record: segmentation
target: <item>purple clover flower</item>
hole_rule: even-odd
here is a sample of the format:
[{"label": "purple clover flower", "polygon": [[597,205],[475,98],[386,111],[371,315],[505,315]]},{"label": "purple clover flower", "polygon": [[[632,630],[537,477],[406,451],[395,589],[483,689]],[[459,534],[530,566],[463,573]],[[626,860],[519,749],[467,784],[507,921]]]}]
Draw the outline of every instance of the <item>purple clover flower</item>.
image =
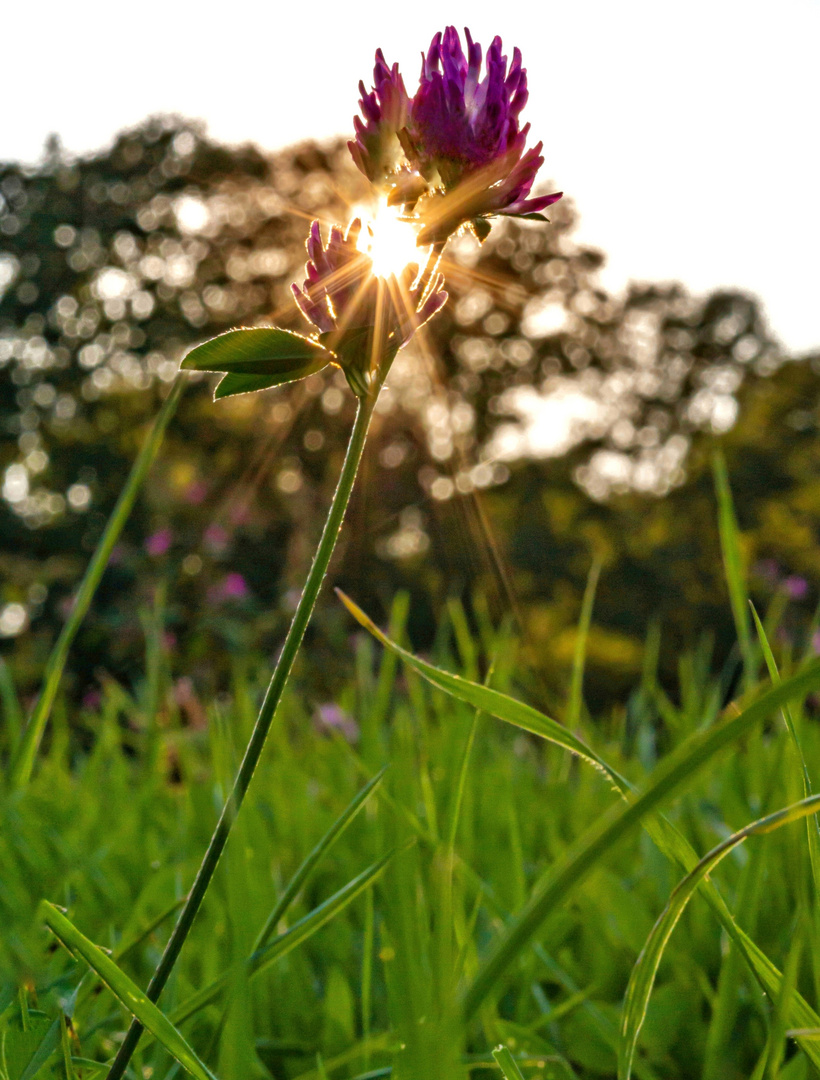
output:
[{"label": "purple clover flower", "polygon": [[[528,98],[526,73],[519,50],[515,48],[510,66],[497,36],[490,45],[482,78],[482,49],[465,29],[467,55],[453,26],[436,35],[423,58],[419,88],[409,101],[397,65],[389,69],[380,50],[377,54],[373,92],[367,95],[361,83],[361,107],[366,122],[355,119],[357,138],[349,145],[357,166],[372,181],[392,188],[389,200],[415,213],[420,223],[419,244],[442,243],[462,225],[470,221],[481,240],[489,233],[488,215],[535,216],[562,197],[561,192],[530,199],[530,191],[543,160],[541,141],[525,152],[529,123],[521,127],[518,120]],[[403,161],[394,154],[397,141],[405,153]]]},{"label": "purple clover flower", "polygon": [[373,338],[377,332],[384,336],[383,346],[400,348],[447,302],[443,276],[437,273],[420,278],[416,264],[406,267],[399,280],[393,275],[386,279],[375,276],[371,258],[357,248],[362,226],[358,217],[349,226],[346,234],[335,224],[330,231],[327,244],[323,244],[319,222],[313,222],[306,244],[308,255],[303,286],[292,284],[294,298],[303,315],[321,334],[329,336],[324,343],[334,351],[355,392],[360,394],[368,382],[360,377],[362,372],[369,372],[373,355],[381,355],[382,347],[374,351]]}]

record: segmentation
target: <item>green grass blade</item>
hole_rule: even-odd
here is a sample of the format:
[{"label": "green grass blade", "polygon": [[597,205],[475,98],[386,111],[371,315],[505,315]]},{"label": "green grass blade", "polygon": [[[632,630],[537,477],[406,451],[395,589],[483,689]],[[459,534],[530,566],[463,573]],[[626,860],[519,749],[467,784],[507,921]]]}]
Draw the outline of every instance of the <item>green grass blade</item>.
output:
[{"label": "green grass blade", "polygon": [[655,768],[641,792],[602,815],[565,853],[547,872],[533,890],[530,900],[491,951],[465,996],[465,1014],[470,1017],[496,985],[551,912],[629,829],[677,791],[717,754],[791,698],[805,695],[820,684],[820,661],[814,661],[798,674],[769,690],[741,711],[713,728],[696,732]]},{"label": "green grass blade", "polygon": [[489,713],[518,727],[552,741],[583,758],[614,781],[617,775],[590,747],[557,722],[532,707],[496,690],[449,673],[423,661],[389,639],[349,597],[337,588],[336,593],[353,617],[378,640],[434,686],[479,710]]},{"label": "green grass blade", "polygon": [[[816,895],[820,897],[820,823],[813,815],[806,822],[810,862]],[[809,797],[812,793],[811,778],[796,728],[790,706],[786,704],[782,710],[782,714],[797,755],[801,767],[804,797]],[[778,685],[782,680],[763,625],[754,606],[750,601],[750,605],[763,655],[773,684]]]},{"label": "green grass blade", "polygon": [[114,547],[130,514],[137,496],[159,451],[166,428],[178,405],[185,383],[179,379],[160,409],[152,428],[136,459],[78,589],[68,618],[47,660],[42,687],[38,699],[22,736],[20,747],[12,766],[11,783],[16,789],[25,786],[30,778],[36,756],[61,680],[69,650],[92,601]]},{"label": "green grass blade", "polygon": [[755,657],[748,612],[748,599],[739,533],[724,457],[721,452],[716,452],[713,458],[714,481],[718,503],[718,520],[720,540],[731,606],[744,667],[744,678],[747,689],[754,676]]},{"label": "green grass blade", "polygon": [[383,780],[387,767],[385,766],[362,788],[301,864],[272,910],[264,926],[257,937],[253,951],[257,952],[265,946],[274,930],[321,860],[329,851],[377,789]]},{"label": "green grass blade", "polygon": [[507,1047],[501,1045],[492,1050],[492,1055],[499,1067],[505,1080],[525,1080],[511,1052]]},{"label": "green grass blade", "polygon": [[44,900],[41,906],[42,917],[49,929],[73,955],[81,957],[108,987],[128,1011],[142,1023],[177,1061],[197,1080],[214,1080],[213,1074],[205,1066],[168,1018],[152,1003],[132,980],[119,968],[115,962],[81,933],[60,910]]},{"label": "green grass blade", "polygon": [[787,824],[820,812],[820,796],[812,796],[754,822],[740,830],[719,844],[700,860],[694,870],[683,879],[673,892],[663,912],[656,922],[633,969],[624,1001],[619,1049],[618,1080],[629,1080],[638,1038],[646,1013],[656,974],[666,946],[677,923],[699,884],[718,864],[730,852],[750,836],[770,833]]},{"label": "green grass blade", "polygon": [[[547,739],[587,760],[602,772],[625,798],[629,795],[633,787],[590,748],[570,734],[559,724],[535,710],[507,696],[441,671],[403,649],[381,632],[352,600],[338,593],[352,615],[385,646],[435,686],[458,699],[481,708],[497,718]],[[765,993],[776,1001],[782,982],[781,972],[737,923],[718,890],[707,878],[700,885],[703,896],[740,952]],[[643,826],[661,851],[688,873],[698,863],[698,856],[684,836],[660,814],[650,814],[643,819]],[[796,990],[791,1003],[790,1021],[795,1029],[820,1028],[820,1017]],[[820,1048],[805,1038],[800,1044],[813,1063],[820,1067]]]},{"label": "green grass blade", "polygon": [[[248,978],[264,970],[312,936],[323,926],[338,914],[379,878],[399,848],[381,858],[282,934],[254,953],[244,963]],[[173,1025],[179,1025],[217,998],[229,982],[233,973],[228,971],[190,998],[171,1014]]]},{"label": "green grass blade", "polygon": [[573,730],[580,721],[583,702],[583,683],[586,655],[586,649],[597,587],[602,566],[600,559],[596,558],[590,570],[583,598],[580,618],[576,634],[567,718],[567,726]]},{"label": "green grass blade", "polygon": [[71,1053],[70,1040],[65,1014],[60,1013],[60,1022],[61,1047],[65,1072],[66,1080],[78,1080],[76,1071]]},{"label": "green grass blade", "polygon": [[6,662],[0,657],[0,700],[5,727],[12,757],[16,753],[23,724],[23,713],[19,701],[11,670]]}]

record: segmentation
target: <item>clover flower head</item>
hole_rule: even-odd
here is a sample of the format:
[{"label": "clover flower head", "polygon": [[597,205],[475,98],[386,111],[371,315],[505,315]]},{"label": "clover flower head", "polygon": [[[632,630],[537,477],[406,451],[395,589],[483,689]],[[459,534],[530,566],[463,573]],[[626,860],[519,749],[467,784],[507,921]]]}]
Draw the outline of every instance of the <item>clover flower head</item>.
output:
[{"label": "clover flower head", "polygon": [[[465,223],[470,223],[481,240],[489,232],[488,216],[535,216],[562,197],[560,193],[530,198],[530,191],[543,160],[541,142],[525,150],[530,125],[520,126],[519,117],[528,99],[527,78],[520,51],[515,47],[511,63],[503,53],[501,38],[495,37],[484,59],[482,48],[465,28],[466,53],[456,29],[451,26],[436,35],[422,61],[419,85],[414,97],[408,102],[397,66],[388,69],[381,52],[377,53],[376,84],[371,95],[362,94],[361,104],[367,123],[356,120],[357,139],[350,149],[359,168],[372,181],[391,189],[391,199],[417,215],[420,244],[441,243]],[[390,134],[390,156],[383,152],[387,130]],[[396,140],[400,145],[404,157],[396,155]],[[398,107],[398,86],[403,93]]]},{"label": "clover flower head", "polygon": [[357,394],[362,391],[361,373],[370,371],[385,347],[395,352],[409,341],[418,328],[428,321],[447,301],[442,274],[420,275],[418,265],[411,264],[398,276],[381,277],[374,274],[372,258],[359,246],[363,240],[361,219],[355,218],[345,234],[334,224],[324,245],[318,220],[313,222],[306,244],[308,255],[303,286],[292,284],[294,298],[302,314],[320,332],[322,343],[334,352]]}]

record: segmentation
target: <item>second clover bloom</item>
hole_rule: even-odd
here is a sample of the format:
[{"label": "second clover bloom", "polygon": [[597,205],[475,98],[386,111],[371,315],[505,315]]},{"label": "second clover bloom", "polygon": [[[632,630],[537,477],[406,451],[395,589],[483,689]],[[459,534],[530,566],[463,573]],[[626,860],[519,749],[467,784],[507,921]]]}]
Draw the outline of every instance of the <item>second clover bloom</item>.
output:
[{"label": "second clover bloom", "polygon": [[320,333],[322,343],[335,353],[354,390],[361,393],[377,360],[386,350],[394,353],[409,341],[418,328],[428,321],[447,301],[443,277],[436,272],[429,280],[419,276],[417,265],[407,266],[400,276],[379,277],[374,274],[372,259],[359,248],[362,225],[357,217],[345,233],[336,225],[331,228],[327,243],[323,243],[319,222],[313,221],[306,245],[308,255],[303,286],[292,284],[294,298],[303,315]]}]

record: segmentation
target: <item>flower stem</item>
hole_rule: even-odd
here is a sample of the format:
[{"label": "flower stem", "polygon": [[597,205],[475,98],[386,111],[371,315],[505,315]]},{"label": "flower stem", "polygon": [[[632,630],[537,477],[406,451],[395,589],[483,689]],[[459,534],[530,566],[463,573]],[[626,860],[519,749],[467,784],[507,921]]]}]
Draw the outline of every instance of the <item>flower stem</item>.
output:
[{"label": "flower stem", "polygon": [[30,778],[40,743],[45,730],[60,683],[71,645],[90,605],[108,563],[112,551],[130,514],[137,496],[159,451],[167,425],[176,410],[185,385],[185,380],[179,378],[162,406],[151,431],[136,459],[75,596],[70,614],[48,658],[41,691],[22,737],[21,743],[11,769],[10,781],[12,788],[18,789],[26,786]]},{"label": "flower stem", "polygon": [[[316,554],[237,775],[231,793],[224,806],[191,890],[153,976],[146,990],[147,997],[153,1002],[157,1001],[170,975],[206,893],[262,752],[268,733],[310,618],[341,527],[360,462],[372,413],[382,380],[380,380],[369,395],[360,399],[343,466]],[[133,1020],[109,1071],[107,1080],[121,1080],[143,1030],[139,1021]]]}]

